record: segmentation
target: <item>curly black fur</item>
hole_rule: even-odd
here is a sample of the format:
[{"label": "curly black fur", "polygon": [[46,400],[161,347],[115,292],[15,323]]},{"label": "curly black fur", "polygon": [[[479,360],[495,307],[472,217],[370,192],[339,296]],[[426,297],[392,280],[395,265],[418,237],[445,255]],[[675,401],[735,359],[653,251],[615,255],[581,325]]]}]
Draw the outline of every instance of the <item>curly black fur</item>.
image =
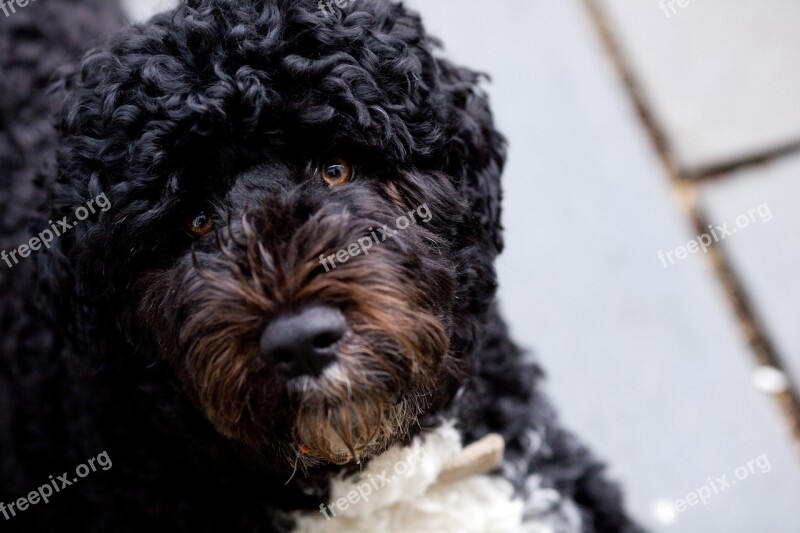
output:
[{"label": "curly black fur", "polygon": [[[144,25],[124,28],[70,66],[90,46],[122,26],[119,12],[108,2],[52,0],[32,4],[0,25],[0,249],[11,250],[102,193],[112,204],[54,241],[51,249],[10,268],[0,262],[0,501],[11,502],[106,450],[114,467],[92,475],[8,521],[0,515],[0,530],[153,531],[289,531],[291,524],[282,511],[316,508],[324,499],[329,478],[346,466],[310,464],[285,485],[292,468],[292,398],[241,391],[244,383],[279,385],[270,369],[195,368],[183,352],[201,349],[187,342],[232,319],[198,317],[232,301],[211,292],[235,285],[267,321],[275,313],[310,301],[340,304],[357,318],[388,333],[364,335],[382,348],[360,352],[384,370],[383,395],[426,397],[380,449],[455,415],[468,442],[495,431],[507,441],[507,476],[524,492],[525,477],[534,472],[580,506],[585,532],[638,531],[624,514],[618,489],[604,479],[602,466],[558,422],[539,390],[540,370],[511,342],[494,306],[496,283],[493,261],[501,249],[500,181],[506,142],[494,126],[479,75],[434,55],[438,42],[426,34],[417,14],[385,0],[357,0],[344,10],[325,15],[313,0],[194,0]],[[330,274],[308,266],[320,254],[348,244],[371,224],[382,224],[425,202],[435,216],[427,226],[417,225],[369,258]],[[275,423],[245,418],[233,429],[212,415],[202,391],[213,385],[221,390],[223,406],[244,400],[249,411],[271,408]],[[315,165],[329,156],[354,160],[359,177],[349,185],[333,191],[315,179]],[[388,287],[381,303],[403,294],[398,323],[417,313],[418,327],[392,328],[387,314],[366,305],[359,285]],[[217,230],[200,239],[187,234],[183,221],[201,208],[213,214]],[[247,353],[248,337],[244,333],[234,354]],[[317,287],[310,295],[287,286]],[[58,107],[56,129],[48,117]]]}]

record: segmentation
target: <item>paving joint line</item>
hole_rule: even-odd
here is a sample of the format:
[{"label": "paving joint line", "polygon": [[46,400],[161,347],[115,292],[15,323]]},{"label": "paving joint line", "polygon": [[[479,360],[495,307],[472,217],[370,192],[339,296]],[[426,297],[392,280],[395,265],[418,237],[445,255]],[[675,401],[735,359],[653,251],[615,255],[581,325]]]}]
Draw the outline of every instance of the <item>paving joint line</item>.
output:
[{"label": "paving joint line", "polygon": [[[791,432],[800,451],[800,400],[798,384],[790,373],[785,370],[786,366],[782,357],[774,345],[761,322],[744,286],[732,266],[732,262],[721,243],[715,241],[707,250],[707,255],[718,278],[722,285],[730,305],[733,310],[743,334],[758,364],[777,368],[783,372],[789,384],[785,392],[772,395],[779,405],[789,424]],[[711,223],[699,205],[697,198],[698,187],[692,186],[678,197],[687,209],[694,228],[698,235],[704,234]]]},{"label": "paving joint line", "polygon": [[778,160],[800,154],[800,141],[795,141],[781,146],[728,162],[705,166],[695,171],[684,171],[678,175],[678,179],[698,183],[706,183],[712,181],[716,181],[728,177],[729,174],[740,171],[760,167],[775,162]]}]

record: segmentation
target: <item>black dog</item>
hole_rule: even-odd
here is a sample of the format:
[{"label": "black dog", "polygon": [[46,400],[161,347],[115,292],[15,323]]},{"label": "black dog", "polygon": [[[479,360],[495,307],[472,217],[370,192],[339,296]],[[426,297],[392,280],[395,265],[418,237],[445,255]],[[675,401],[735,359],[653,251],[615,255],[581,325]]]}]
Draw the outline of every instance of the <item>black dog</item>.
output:
[{"label": "black dog", "polygon": [[[374,458],[454,419],[465,445],[497,432],[507,445],[502,468],[493,472],[515,486],[519,500],[530,503],[531,480],[558,496],[549,509],[561,531],[637,532],[624,513],[618,490],[604,479],[602,466],[558,422],[538,388],[541,372],[509,339],[495,308],[495,258],[502,248],[500,206],[505,140],[495,129],[478,74],[441,59],[416,14],[388,0],[356,0],[343,9],[309,0],[193,0],[145,25],[126,28],[114,4],[99,0],[50,0],[31,3],[0,23],[0,198],[2,239],[0,335],[0,531],[290,531],[303,510],[314,514],[330,497],[331,479],[356,473]],[[526,505],[525,525],[538,524]],[[95,43],[76,68],[68,66]],[[51,110],[57,110],[56,128],[50,128]]]}]

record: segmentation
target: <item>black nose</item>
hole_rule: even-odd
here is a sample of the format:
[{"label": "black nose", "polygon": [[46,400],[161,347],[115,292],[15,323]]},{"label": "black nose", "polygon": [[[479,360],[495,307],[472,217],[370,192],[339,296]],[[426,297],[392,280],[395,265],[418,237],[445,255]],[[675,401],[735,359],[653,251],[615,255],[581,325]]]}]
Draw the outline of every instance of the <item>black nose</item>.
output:
[{"label": "black nose", "polygon": [[269,362],[275,365],[284,373],[295,376],[304,375],[319,375],[336,357],[336,345],[346,333],[347,325],[344,315],[337,309],[329,307],[311,307],[297,314],[278,316],[268,325],[261,338],[260,345],[262,356]]}]

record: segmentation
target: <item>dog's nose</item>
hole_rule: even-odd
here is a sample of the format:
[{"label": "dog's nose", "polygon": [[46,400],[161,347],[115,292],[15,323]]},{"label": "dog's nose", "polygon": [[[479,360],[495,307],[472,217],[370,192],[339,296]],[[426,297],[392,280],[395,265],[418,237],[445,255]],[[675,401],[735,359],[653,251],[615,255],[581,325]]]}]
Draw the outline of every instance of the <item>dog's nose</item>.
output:
[{"label": "dog's nose", "polygon": [[282,371],[290,375],[319,375],[336,357],[336,345],[346,333],[347,323],[343,314],[336,308],[316,306],[306,309],[297,314],[276,317],[265,329],[260,342],[261,353],[265,360],[277,366]]}]

